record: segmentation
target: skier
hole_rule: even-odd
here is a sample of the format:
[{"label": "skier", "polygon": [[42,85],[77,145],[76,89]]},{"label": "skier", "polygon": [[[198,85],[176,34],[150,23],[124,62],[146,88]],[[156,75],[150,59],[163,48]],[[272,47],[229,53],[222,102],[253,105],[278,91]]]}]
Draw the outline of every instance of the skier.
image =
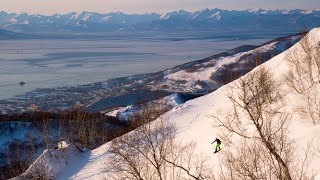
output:
[{"label": "skier", "polygon": [[215,153],[219,152],[218,151],[218,147],[220,152],[221,148],[220,146],[221,144],[221,140],[217,138],[210,144],[214,144],[212,143],[217,142],[215,150],[214,154]]}]

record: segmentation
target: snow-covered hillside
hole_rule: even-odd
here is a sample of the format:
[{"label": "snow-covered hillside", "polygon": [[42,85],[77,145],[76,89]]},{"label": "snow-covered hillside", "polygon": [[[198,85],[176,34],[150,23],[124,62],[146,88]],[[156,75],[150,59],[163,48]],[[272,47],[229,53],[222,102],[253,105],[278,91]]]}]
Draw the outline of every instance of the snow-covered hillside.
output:
[{"label": "snow-covered hillside", "polygon": [[[226,139],[226,137],[220,137],[222,140],[222,151],[213,155],[214,147],[211,143],[215,138],[223,134],[224,129],[220,127],[216,127],[214,115],[226,113],[233,111],[233,105],[230,101],[229,97],[230,93],[236,94],[240,91],[234,88],[234,84],[240,81],[237,80],[224,86],[212,93],[193,100],[188,101],[184,104],[170,111],[164,115],[166,120],[174,123],[178,130],[177,139],[183,143],[187,143],[194,140],[197,143],[196,152],[205,155],[208,161],[213,168],[215,172],[219,171],[220,165],[224,166],[220,160],[226,151],[236,151],[240,145],[238,136],[233,134],[232,139]],[[318,152],[320,140],[317,135],[320,129],[320,125],[315,125],[302,120],[295,110],[294,106],[302,102],[299,99],[299,95],[289,88],[285,82],[285,78],[290,69],[289,63],[286,57],[291,53],[297,53],[301,57],[307,56],[302,53],[300,44],[296,44],[288,50],[273,58],[244,76],[247,77],[258,71],[262,66],[274,74],[276,82],[281,84],[281,88],[285,93],[283,100],[283,106],[282,110],[288,112],[292,118],[289,127],[289,138],[294,140],[295,153],[295,157],[294,161],[301,162],[305,151],[310,145],[310,152],[314,155],[311,160],[308,173],[317,174],[320,170],[320,157]],[[63,159],[59,153],[61,149],[51,151],[57,155],[48,161],[48,151],[44,152],[35,162],[45,161],[45,168],[54,170],[52,175],[60,179],[100,179],[107,178],[103,171],[105,166],[108,161],[108,152],[109,144],[107,143],[98,148],[91,151],[87,150],[80,154],[75,151],[66,151],[69,156],[67,164],[60,165]],[[309,32],[308,36],[313,42],[312,47],[319,46],[320,38],[320,28],[316,28]],[[32,173],[34,169],[31,165],[25,174]],[[243,114],[239,114],[244,123],[248,121]],[[320,84],[315,84],[312,88],[320,89]],[[320,179],[320,175],[316,175],[314,179]],[[153,123],[158,123],[158,119]],[[227,147],[225,142],[229,142]],[[250,129],[250,124],[247,128]]]}]

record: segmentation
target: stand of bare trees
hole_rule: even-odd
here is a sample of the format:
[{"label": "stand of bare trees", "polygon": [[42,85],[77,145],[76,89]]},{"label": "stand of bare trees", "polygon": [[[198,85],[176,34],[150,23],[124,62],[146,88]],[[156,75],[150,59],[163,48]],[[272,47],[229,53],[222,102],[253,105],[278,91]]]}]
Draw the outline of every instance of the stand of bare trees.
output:
[{"label": "stand of bare trees", "polygon": [[149,110],[148,114],[144,114],[144,118],[139,121],[144,124],[135,130],[112,141],[109,152],[110,152],[110,160],[106,164],[105,172],[108,174],[108,179],[126,179],[149,180],[163,180],[186,179],[214,179],[210,169],[206,162],[206,158],[198,155],[194,151],[195,143],[191,143],[183,145],[175,141],[176,129],[174,125],[170,123],[165,119],[161,118],[155,122],[151,122],[149,118],[154,116],[153,114],[158,112]]},{"label": "stand of bare trees", "polygon": [[290,64],[290,71],[286,78],[288,86],[292,89],[299,94],[301,100],[297,106],[296,110],[301,116],[301,118],[313,123],[314,124],[318,124],[320,121],[320,95],[319,88],[314,87],[320,83],[320,44],[315,44],[314,39],[311,35],[307,35],[298,43],[298,47],[293,51],[289,51],[286,57],[287,60]]},{"label": "stand of bare trees", "polygon": [[[115,118],[107,117],[103,114],[97,113],[87,113],[77,109],[73,111],[65,111],[57,113],[39,111],[21,114],[22,115],[8,115],[0,117],[0,122],[8,124],[18,122],[16,123],[30,124],[23,127],[30,128],[31,132],[40,135],[36,138],[27,134],[23,140],[15,140],[7,146],[7,152],[0,153],[0,157],[2,158],[0,169],[0,179],[8,179],[18,176],[27,170],[27,169],[35,160],[43,150],[48,149],[48,152],[51,158],[56,158],[51,154],[52,149],[56,148],[58,142],[63,141],[67,141],[71,143],[75,143],[79,148],[84,147],[91,149],[95,148],[105,143],[110,140],[127,132],[135,128],[120,122]],[[14,129],[7,128],[9,132],[14,133]],[[38,173],[34,173],[39,175],[39,177],[44,176]],[[40,164],[38,168],[42,168]]]},{"label": "stand of bare trees", "polygon": [[301,179],[309,179],[306,176],[307,163],[298,167],[295,163],[294,158],[294,142],[287,136],[291,118],[282,108],[285,104],[279,84],[274,79],[272,74],[264,68],[261,68],[251,74],[243,77],[236,83],[232,93],[229,98],[233,105],[233,110],[221,118],[221,115],[214,116],[217,126],[223,128],[225,133],[224,136],[237,135],[238,143],[235,150],[226,152],[222,163],[226,165],[222,172],[220,179],[276,179],[284,180]]}]

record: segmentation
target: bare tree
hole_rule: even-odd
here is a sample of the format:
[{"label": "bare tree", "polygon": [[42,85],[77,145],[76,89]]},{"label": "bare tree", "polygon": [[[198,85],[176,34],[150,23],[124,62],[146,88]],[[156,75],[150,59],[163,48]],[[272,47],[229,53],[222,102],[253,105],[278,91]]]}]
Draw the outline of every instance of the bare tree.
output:
[{"label": "bare tree", "polygon": [[161,118],[155,123],[146,122],[134,131],[131,132],[113,140],[110,147],[110,162],[107,162],[105,172],[109,173],[109,177],[116,179],[160,180],[189,179],[213,179],[208,166],[204,157],[198,156],[194,153],[195,143],[184,145],[175,142],[176,129],[174,125],[167,122],[167,120]]},{"label": "bare tree", "polygon": [[52,156],[50,150],[50,141],[49,126],[49,121],[47,117],[43,117],[42,126],[42,131],[43,133],[46,146],[46,147],[48,150],[50,157]]},{"label": "bare tree", "polygon": [[313,42],[314,38],[310,36],[312,35],[307,35],[299,42],[297,48],[288,52],[286,58],[290,65],[290,70],[286,78],[287,84],[289,87],[299,94],[300,101],[296,108],[297,112],[299,113],[301,118],[309,121],[317,125],[320,121],[320,94],[319,89],[314,86],[320,83],[320,45]]},{"label": "bare tree", "polygon": [[304,150],[304,154],[300,160],[299,158],[299,163],[294,165],[294,167],[297,167],[294,170],[297,177],[297,179],[302,180],[314,179],[318,172],[310,172],[310,168],[312,160],[315,156],[317,152],[313,150],[315,149],[314,148],[313,143],[314,145],[314,140],[309,141],[311,142],[306,143],[305,149]]},{"label": "bare tree", "polygon": [[[222,119],[218,116],[214,117],[219,125],[216,126],[225,128],[228,133],[237,134],[239,138],[245,139],[240,146],[236,154],[243,153],[247,154],[248,159],[244,159],[240,156],[229,154],[227,160],[230,170],[236,169],[237,175],[241,175],[242,179],[280,179],[291,180],[293,176],[290,169],[293,157],[292,153],[293,149],[292,142],[288,137],[288,129],[290,120],[290,116],[282,110],[284,103],[281,93],[280,85],[274,79],[272,74],[264,68],[260,69],[240,79],[235,85],[235,89],[237,93],[233,93],[229,98],[233,105],[233,111],[227,115]],[[229,177],[235,177],[233,172]],[[249,141],[254,143],[248,143]],[[250,152],[249,154],[245,152]]]},{"label": "bare tree", "polygon": [[271,161],[270,153],[266,152],[266,149],[259,143],[257,143],[257,140],[251,141],[246,139],[242,139],[237,149],[237,153],[227,152],[226,153],[225,157],[222,162],[227,170],[225,174],[219,179],[242,179],[244,180],[249,179],[253,180],[264,179],[280,179],[277,177],[278,171],[278,167],[274,166],[270,166]]},{"label": "bare tree", "polygon": [[[310,150],[311,145],[305,149],[305,155],[300,159],[295,154],[294,141],[288,138],[288,131],[291,117],[281,108],[286,105],[282,97],[282,90],[273,78],[271,73],[261,67],[260,69],[240,79],[234,88],[232,93],[229,98],[233,105],[233,111],[226,114],[221,120],[220,115],[214,116],[218,127],[225,129],[224,135],[228,136],[236,134],[239,138],[240,142],[234,151],[227,151],[223,159],[225,166],[222,170],[220,179],[310,179],[314,177],[313,173],[309,171],[311,160],[314,156],[314,152]],[[315,87],[319,82],[320,73],[319,68],[320,55],[319,46],[312,43],[312,37],[304,37],[299,44],[299,50],[290,51],[286,57],[291,66],[290,71],[286,77],[288,86],[298,93],[303,101],[299,101],[298,113],[306,119],[311,119],[313,123],[320,122],[320,101],[318,89]],[[232,145],[228,140],[226,145]]]}]

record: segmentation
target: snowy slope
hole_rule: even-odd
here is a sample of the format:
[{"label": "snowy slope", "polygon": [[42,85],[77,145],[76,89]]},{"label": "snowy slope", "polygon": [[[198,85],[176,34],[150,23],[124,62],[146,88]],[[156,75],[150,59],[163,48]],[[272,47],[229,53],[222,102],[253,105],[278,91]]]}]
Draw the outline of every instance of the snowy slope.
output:
[{"label": "snowy slope", "polygon": [[[208,160],[215,169],[219,167],[219,156],[224,153],[213,154],[213,145],[210,143],[221,134],[221,129],[213,127],[214,119],[211,117],[220,111],[227,111],[233,108],[228,98],[233,83],[224,86],[212,93],[193,100],[188,101],[184,104],[170,111],[164,115],[170,121],[174,122],[178,130],[178,139],[185,143],[192,141],[196,141],[197,145],[196,149],[197,153],[202,153],[208,157]],[[56,168],[61,166],[53,161],[46,165],[55,167],[55,174],[60,179],[103,179],[105,175],[102,173],[104,165],[107,161],[108,156],[107,152],[108,148],[108,143],[98,148],[84,153],[79,156],[70,158],[67,166],[63,166],[57,172]],[[297,152],[297,158],[300,157],[305,149],[301,145],[301,143],[305,144],[313,139],[314,140],[313,144],[318,145],[317,139],[315,138],[320,129],[320,125],[314,126],[301,121],[293,108],[295,103],[299,103],[297,100],[297,94],[288,90],[290,89],[286,89],[289,93],[283,98],[287,102],[291,102],[285,108],[292,116],[292,124],[290,127],[290,138],[296,140]],[[288,62],[284,59],[288,51],[286,51],[262,65],[261,65],[275,74],[275,77],[278,82],[283,84],[285,76],[289,69]],[[319,156],[315,156],[312,160],[310,168],[311,167],[314,172],[320,172],[320,160]],[[320,28],[311,30],[308,36],[312,35],[315,45],[318,45],[320,41]],[[237,138],[233,139],[228,139],[234,143],[229,147],[222,147],[223,149],[232,148],[237,148]],[[296,44],[290,50],[296,52],[300,45]],[[315,87],[320,89],[320,84]],[[319,174],[315,179],[320,179]],[[38,162],[43,158],[39,157]],[[257,67],[254,71],[261,67]]]},{"label": "snowy slope", "polygon": [[[226,57],[221,57],[218,59],[214,59],[210,61],[205,63],[207,66],[206,68],[202,68],[201,71],[197,72],[193,72],[187,73],[183,70],[171,74],[167,76],[165,76],[169,79],[174,80],[185,80],[190,81],[205,80],[209,80],[211,75],[221,67],[226,64],[229,64],[237,62],[243,56],[253,54],[258,52],[261,53],[267,52],[271,50],[279,48],[279,49],[282,48],[281,45],[276,46],[276,42],[272,42],[274,43],[267,44],[263,46],[256,48],[256,49],[241,53],[236,54],[232,56]],[[215,66],[213,67],[208,66],[208,65],[212,64],[215,63]],[[291,37],[292,41],[298,37]]]}]

